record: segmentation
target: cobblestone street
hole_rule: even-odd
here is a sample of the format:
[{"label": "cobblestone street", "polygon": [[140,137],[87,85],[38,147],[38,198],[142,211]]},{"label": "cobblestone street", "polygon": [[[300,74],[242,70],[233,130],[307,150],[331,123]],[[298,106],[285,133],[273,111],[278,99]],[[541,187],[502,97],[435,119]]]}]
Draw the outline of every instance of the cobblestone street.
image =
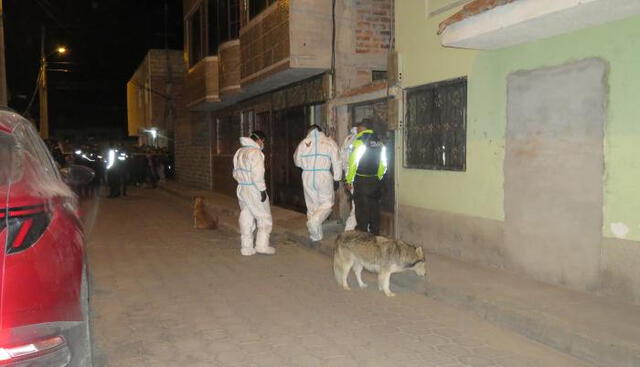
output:
[{"label": "cobblestone street", "polygon": [[345,291],[338,287],[333,278],[330,258],[277,236],[272,241],[278,252],[275,256],[239,256],[239,235],[228,230],[208,231],[193,231],[191,212],[187,204],[163,192],[148,190],[131,190],[131,196],[121,199],[101,200],[88,243],[92,288],[91,304],[95,366],[359,366],[586,366],[580,362],[542,345],[491,325],[471,314],[450,307],[417,293],[392,287],[397,294],[396,298],[387,298],[377,290],[375,278],[367,273],[368,289]]}]

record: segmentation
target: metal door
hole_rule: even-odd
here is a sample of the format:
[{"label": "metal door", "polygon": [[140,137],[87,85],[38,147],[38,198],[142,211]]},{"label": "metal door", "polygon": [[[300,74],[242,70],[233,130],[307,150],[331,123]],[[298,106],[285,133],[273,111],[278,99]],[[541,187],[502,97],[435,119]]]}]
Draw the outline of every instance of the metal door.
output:
[{"label": "metal door", "polygon": [[304,138],[307,127],[307,117],[305,111],[305,106],[300,106],[281,111],[275,112],[273,116],[272,126],[273,142],[272,160],[273,184],[273,200],[274,204],[302,212],[306,212],[301,176],[301,170],[294,166],[293,158],[293,154],[299,142]]}]

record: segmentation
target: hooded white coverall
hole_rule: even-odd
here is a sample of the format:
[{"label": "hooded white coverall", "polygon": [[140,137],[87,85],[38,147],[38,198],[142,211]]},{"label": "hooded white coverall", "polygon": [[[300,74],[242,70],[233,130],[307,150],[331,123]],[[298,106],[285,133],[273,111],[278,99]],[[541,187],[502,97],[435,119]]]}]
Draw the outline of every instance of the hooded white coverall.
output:
[{"label": "hooded white coverall", "polygon": [[[267,190],[264,178],[265,169],[264,162],[264,156],[258,143],[248,137],[241,137],[240,142],[242,146],[235,154],[233,160],[234,166],[233,177],[238,182],[237,195],[241,211],[239,218],[239,224],[241,232],[241,254],[247,257],[256,253],[271,254],[275,253],[275,249],[269,245],[269,237],[272,230],[272,218],[268,196],[264,202],[261,201],[261,191]],[[257,224],[257,231],[254,249],[254,232]]]},{"label": "hooded white coverall", "polygon": [[[312,241],[319,241],[323,239],[322,224],[331,213],[334,202],[333,182],[342,180],[342,169],[338,151],[338,147],[334,140],[328,137],[324,133],[314,129],[299,144],[294,154],[294,164],[303,169],[302,177],[308,221],[307,226]],[[330,173],[333,168],[333,175]]]},{"label": "hooded white coverall", "polygon": [[[349,134],[345,139],[341,147],[341,156],[342,166],[344,170],[344,175],[346,176],[348,170],[349,164],[349,158],[351,154],[353,146],[353,143],[355,140],[358,132],[356,127],[352,127]],[[351,208],[350,213],[346,221],[345,226],[345,231],[354,230],[357,224],[355,214],[355,206],[353,200],[353,188],[350,190],[351,194]]]}]

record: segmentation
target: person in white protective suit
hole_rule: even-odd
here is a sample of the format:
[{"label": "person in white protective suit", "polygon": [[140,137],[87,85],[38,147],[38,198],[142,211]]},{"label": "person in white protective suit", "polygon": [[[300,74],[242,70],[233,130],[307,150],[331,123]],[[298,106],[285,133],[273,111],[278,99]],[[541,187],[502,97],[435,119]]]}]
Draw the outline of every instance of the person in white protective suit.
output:
[{"label": "person in white protective suit", "polygon": [[321,127],[312,124],[308,130],[308,134],[299,144],[294,154],[294,162],[296,166],[302,168],[302,177],[307,214],[307,226],[312,241],[319,241],[323,239],[322,224],[331,214],[335,196],[334,192],[338,189],[342,174],[342,170],[337,143],[323,133]]},{"label": "person in white protective suit", "polygon": [[[240,137],[241,146],[235,154],[233,160],[234,166],[233,177],[238,182],[237,195],[241,212],[239,218],[239,222],[241,233],[241,255],[250,256],[257,253],[270,255],[275,254],[275,248],[269,246],[269,239],[272,228],[272,216],[264,178],[265,170],[263,149],[266,137],[262,131],[255,131],[248,137]],[[254,232],[257,226],[257,232],[254,245]]]},{"label": "person in white protective suit", "polygon": [[[357,126],[355,126],[350,129],[349,135],[344,140],[340,150],[342,166],[344,170],[344,175],[346,176],[349,165],[349,158],[351,154],[354,142],[359,131]],[[355,214],[355,207],[353,199],[353,188],[351,188],[350,192],[349,200],[351,204],[351,208],[350,213],[346,221],[345,226],[345,231],[354,230],[357,224]]]}]

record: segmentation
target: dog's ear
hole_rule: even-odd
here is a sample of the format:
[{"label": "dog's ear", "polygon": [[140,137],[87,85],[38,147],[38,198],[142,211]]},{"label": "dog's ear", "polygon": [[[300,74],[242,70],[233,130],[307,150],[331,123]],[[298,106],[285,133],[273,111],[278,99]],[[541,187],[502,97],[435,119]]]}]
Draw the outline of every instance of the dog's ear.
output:
[{"label": "dog's ear", "polygon": [[421,258],[422,257],[424,257],[424,252],[422,247],[418,246],[416,249],[416,255]]}]

